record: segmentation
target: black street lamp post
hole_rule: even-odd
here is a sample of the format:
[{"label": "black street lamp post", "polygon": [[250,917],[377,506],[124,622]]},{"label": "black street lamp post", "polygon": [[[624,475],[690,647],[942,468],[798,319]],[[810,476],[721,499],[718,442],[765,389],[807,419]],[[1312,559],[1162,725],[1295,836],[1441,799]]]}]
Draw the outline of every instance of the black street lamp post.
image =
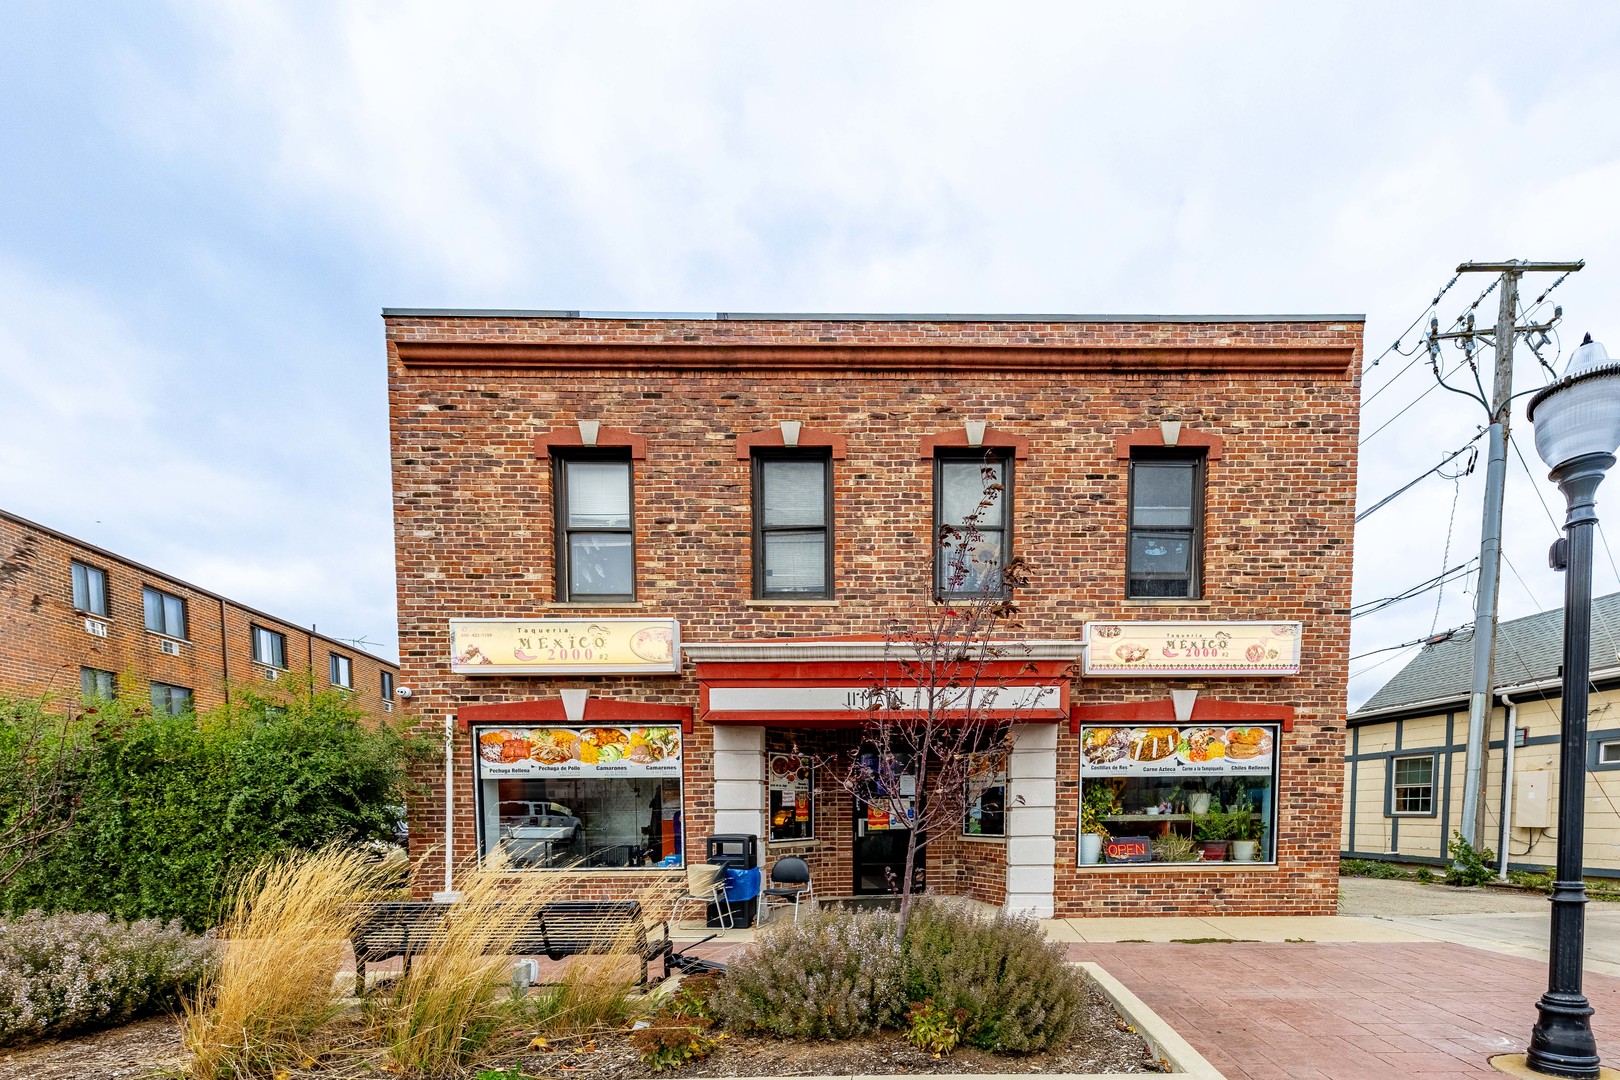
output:
[{"label": "black street lamp post", "polygon": [[1601,1068],[1590,1021],[1593,1010],[1582,991],[1585,893],[1583,859],[1593,531],[1596,524],[1595,493],[1620,448],[1620,368],[1589,336],[1572,356],[1563,377],[1531,398],[1527,415],[1534,425],[1537,450],[1567,499],[1566,535],[1554,547],[1553,564],[1566,572],[1557,857],[1556,879],[1553,887],[1548,989],[1537,1004],[1539,1015],[1528,1047],[1527,1064],[1532,1070],[1557,1077],[1597,1078]]}]

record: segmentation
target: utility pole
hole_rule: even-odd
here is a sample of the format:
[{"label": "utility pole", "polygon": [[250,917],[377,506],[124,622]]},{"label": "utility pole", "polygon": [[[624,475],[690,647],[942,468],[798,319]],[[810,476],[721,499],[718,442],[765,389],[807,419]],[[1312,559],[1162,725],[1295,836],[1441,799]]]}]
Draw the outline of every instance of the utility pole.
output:
[{"label": "utility pole", "polygon": [[1477,338],[1489,335],[1494,343],[1495,363],[1490,400],[1466,391],[1486,408],[1489,422],[1486,485],[1480,547],[1480,580],[1476,595],[1469,718],[1460,832],[1472,847],[1482,848],[1485,803],[1484,778],[1487,764],[1489,720],[1494,700],[1494,639],[1497,626],[1503,504],[1512,397],[1514,348],[1518,333],[1549,330],[1561,314],[1560,308],[1551,323],[1521,327],[1516,326],[1519,280],[1526,272],[1576,272],[1585,262],[1535,262],[1512,260],[1495,263],[1469,262],[1457,266],[1457,273],[1483,272],[1501,274],[1498,319],[1493,332],[1475,331],[1471,316],[1466,330],[1441,334],[1432,322],[1429,344],[1439,378],[1438,351],[1440,339],[1462,338],[1471,358]]}]

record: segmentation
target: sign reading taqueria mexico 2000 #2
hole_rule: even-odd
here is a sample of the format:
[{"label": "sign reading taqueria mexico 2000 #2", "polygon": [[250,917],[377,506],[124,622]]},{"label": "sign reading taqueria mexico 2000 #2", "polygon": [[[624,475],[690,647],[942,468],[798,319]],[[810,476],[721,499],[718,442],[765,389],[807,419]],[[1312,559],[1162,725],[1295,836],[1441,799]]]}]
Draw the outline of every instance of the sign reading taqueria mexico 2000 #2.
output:
[{"label": "sign reading taqueria mexico 2000 #2", "polygon": [[451,671],[468,675],[527,674],[539,675],[590,674],[658,674],[679,672],[679,626],[675,619],[450,619]]},{"label": "sign reading taqueria mexico 2000 #2", "polygon": [[1087,623],[1083,673],[1092,676],[1168,675],[1235,676],[1296,675],[1300,670],[1302,626],[1301,622],[1142,622],[1102,621]]}]

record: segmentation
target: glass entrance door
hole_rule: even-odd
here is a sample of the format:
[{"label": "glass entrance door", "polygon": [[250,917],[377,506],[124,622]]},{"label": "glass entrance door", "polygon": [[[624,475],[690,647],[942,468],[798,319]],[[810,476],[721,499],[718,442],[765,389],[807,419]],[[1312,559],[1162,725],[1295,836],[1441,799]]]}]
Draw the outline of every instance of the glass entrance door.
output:
[{"label": "glass entrance door", "polygon": [[[858,895],[880,895],[898,893],[904,875],[906,851],[910,833],[908,825],[881,809],[857,800],[854,804],[854,892]],[[917,851],[912,892],[922,892],[925,883],[926,847]]]}]

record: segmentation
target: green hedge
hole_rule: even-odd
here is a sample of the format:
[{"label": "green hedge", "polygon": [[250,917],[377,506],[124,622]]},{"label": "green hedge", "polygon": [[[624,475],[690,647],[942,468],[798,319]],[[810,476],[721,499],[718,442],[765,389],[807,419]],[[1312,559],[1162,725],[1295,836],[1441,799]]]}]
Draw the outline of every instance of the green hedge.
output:
[{"label": "green hedge", "polygon": [[[269,853],[331,842],[385,840],[394,831],[414,742],[389,726],[366,720],[345,695],[304,685],[267,693],[235,690],[231,707],[175,717],[115,702],[67,719],[73,734],[59,749],[76,754],[70,803],[78,808],[67,830],[50,839],[48,856],[17,871],[0,890],[0,911],[92,911],[129,919],[177,920],[196,931],[215,923],[234,876]],[[12,781],[29,763],[5,756],[28,741],[15,736],[16,726],[42,710],[0,702],[0,827],[17,816],[25,793]]]}]

